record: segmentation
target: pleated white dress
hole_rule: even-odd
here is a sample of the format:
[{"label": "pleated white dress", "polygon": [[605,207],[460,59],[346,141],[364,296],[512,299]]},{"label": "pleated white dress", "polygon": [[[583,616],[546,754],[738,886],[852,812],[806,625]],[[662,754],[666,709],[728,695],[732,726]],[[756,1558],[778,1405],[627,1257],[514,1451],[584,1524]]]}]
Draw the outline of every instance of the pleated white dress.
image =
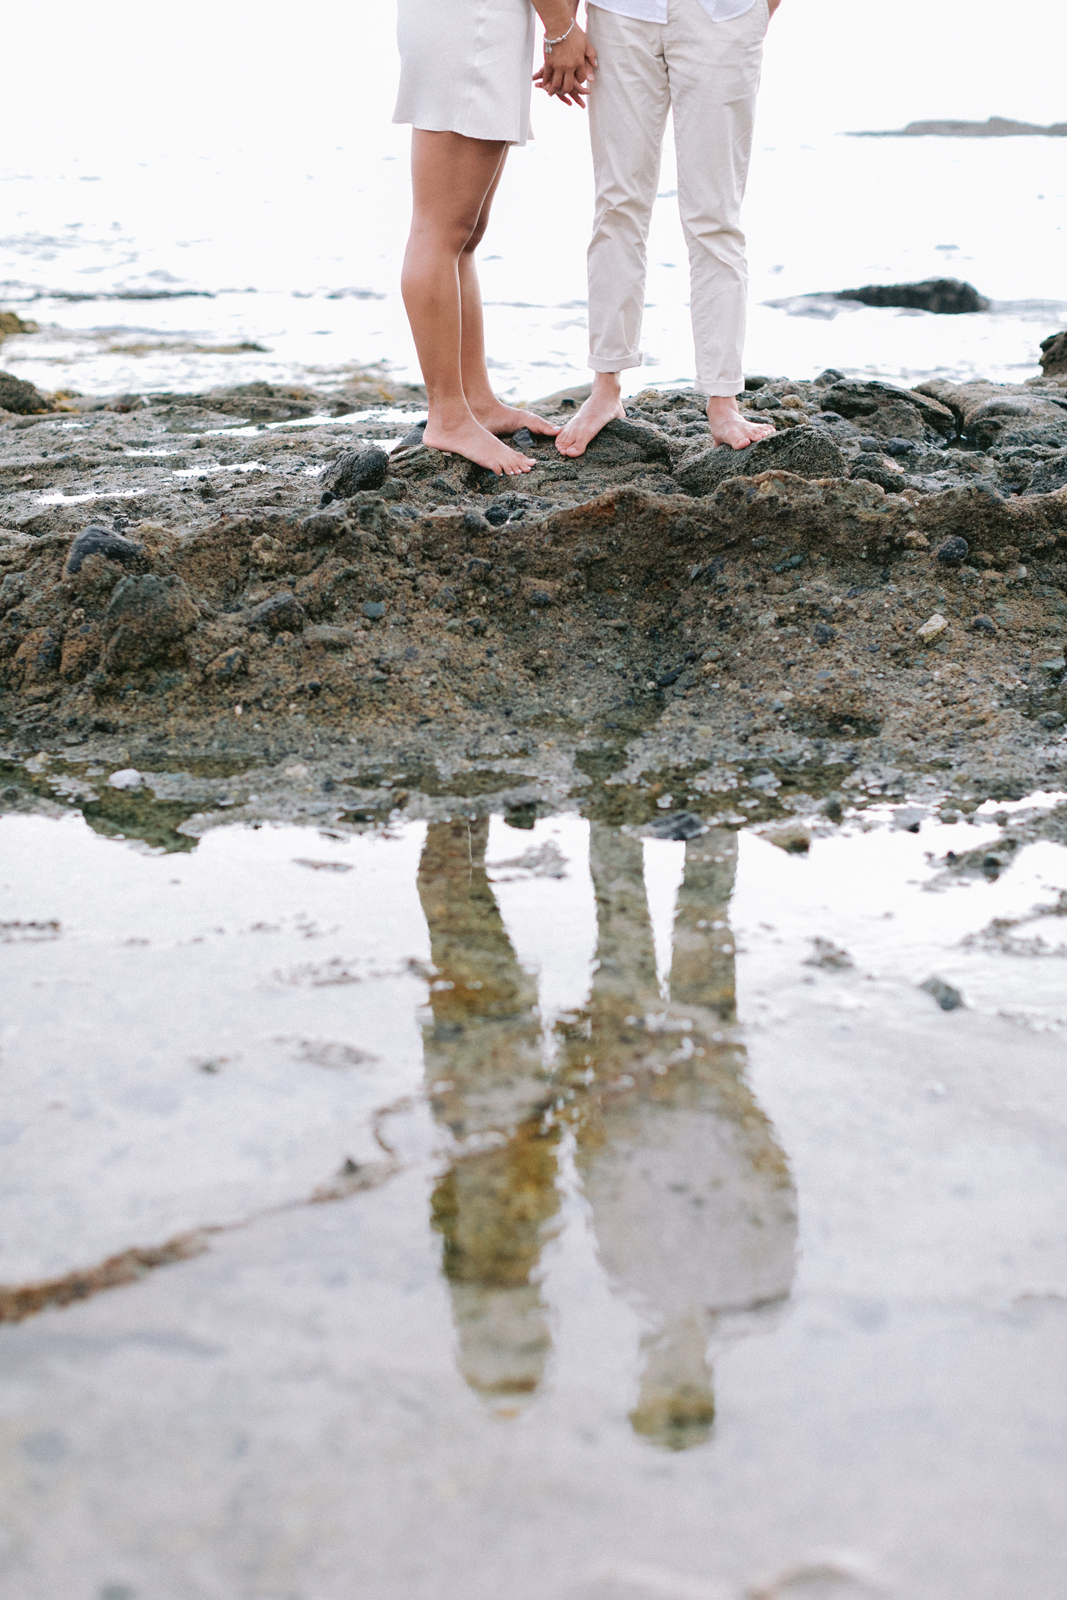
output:
[{"label": "pleated white dress", "polygon": [[398,41],[401,58],[400,88],[393,121],[432,131],[453,131],[471,138],[525,144],[531,135],[530,114],[536,15],[530,0],[398,0]]}]

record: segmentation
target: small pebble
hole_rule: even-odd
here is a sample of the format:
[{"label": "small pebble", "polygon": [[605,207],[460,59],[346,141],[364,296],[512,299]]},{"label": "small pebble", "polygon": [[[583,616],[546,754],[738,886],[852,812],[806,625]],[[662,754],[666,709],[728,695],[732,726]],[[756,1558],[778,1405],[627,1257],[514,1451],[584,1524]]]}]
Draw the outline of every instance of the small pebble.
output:
[{"label": "small pebble", "polygon": [[109,786],[119,790],[136,790],[142,786],[142,776],[138,770],[131,768],[117,770],[107,779]]},{"label": "small pebble", "polygon": [[962,562],[969,553],[970,547],[966,540],[958,536],[951,536],[940,545],[936,553],[937,561],[944,564],[956,564]]},{"label": "small pebble", "polygon": [[917,630],[919,639],[927,643],[941,636],[949,626],[946,618],[939,613],[935,613]]},{"label": "small pebble", "polygon": [[929,994],[935,999],[942,1010],[949,1011],[964,1007],[965,1002],[960,991],[937,976],[932,976],[918,987]]}]

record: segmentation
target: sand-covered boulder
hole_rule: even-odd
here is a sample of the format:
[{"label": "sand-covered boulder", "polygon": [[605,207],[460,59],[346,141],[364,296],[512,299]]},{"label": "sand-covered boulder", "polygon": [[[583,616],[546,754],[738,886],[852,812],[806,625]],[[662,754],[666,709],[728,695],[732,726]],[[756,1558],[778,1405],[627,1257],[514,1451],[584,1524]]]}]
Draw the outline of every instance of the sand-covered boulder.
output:
[{"label": "sand-covered boulder", "polygon": [[193,628],[199,619],[199,613],[183,581],[175,575],[147,575],[123,578],[113,591],[104,620],[106,643],[103,660],[105,671],[115,673],[148,665]]}]

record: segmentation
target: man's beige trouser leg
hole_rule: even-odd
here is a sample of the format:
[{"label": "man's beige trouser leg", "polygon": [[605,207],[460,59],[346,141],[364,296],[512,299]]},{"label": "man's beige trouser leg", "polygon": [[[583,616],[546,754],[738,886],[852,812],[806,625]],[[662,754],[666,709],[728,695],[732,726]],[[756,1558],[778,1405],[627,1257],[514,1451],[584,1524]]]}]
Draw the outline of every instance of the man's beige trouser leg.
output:
[{"label": "man's beige trouser leg", "polygon": [[619,371],[639,364],[648,228],[659,175],[660,153],[668,108],[673,110],[677,151],[679,208],[689,254],[697,389],[708,396],[731,396],[743,391],[742,358],[746,313],[747,274],[739,216],[747,175],[768,10],[767,0],[758,0],[748,12],[730,22],[712,22],[697,0],[670,0],[667,24],[645,23],[590,5],[587,28],[600,60],[589,104],[596,191],[594,226],[589,252],[590,366],[597,371]]}]

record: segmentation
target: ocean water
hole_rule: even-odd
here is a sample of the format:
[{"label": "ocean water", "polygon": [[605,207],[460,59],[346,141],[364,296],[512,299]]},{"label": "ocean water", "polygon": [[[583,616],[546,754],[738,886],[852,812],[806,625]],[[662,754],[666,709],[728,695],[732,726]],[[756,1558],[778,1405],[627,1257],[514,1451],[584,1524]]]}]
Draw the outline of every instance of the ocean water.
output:
[{"label": "ocean water", "polygon": [[[44,387],[92,392],[186,390],[255,379],[337,384],[355,367],[383,363],[396,378],[418,381],[418,369],[397,286],[408,220],[407,130],[389,122],[397,72],[393,6],[373,0],[320,4],[296,24],[282,6],[194,3],[145,37],[142,14],[121,0],[92,18],[62,0],[14,20],[0,123],[0,303],[38,321],[42,333],[4,343],[3,367]],[[1010,115],[1043,122],[1065,115],[1054,76],[1058,42],[1067,44],[1067,25],[1030,0],[1015,9],[1010,40],[989,32],[997,9],[987,0],[972,7],[965,38],[947,16],[906,0],[888,18],[868,0],[787,0],[772,25],[746,215],[752,272],[747,371],[812,377],[826,366],[913,382],[932,374],[1017,381],[1037,373],[1040,339],[1067,325],[1067,140],[858,139],[849,130],[898,127],[913,117]],[[491,365],[501,393],[529,399],[586,379],[585,258],[592,180],[582,112],[542,101],[535,108],[535,142],[513,152],[481,259]],[[676,209],[673,150],[668,138],[649,251],[644,367],[627,376],[628,389],[692,379],[686,260]],[[965,277],[994,302],[991,312],[958,318],[876,309],[827,311],[796,298],[873,282],[911,281],[933,275]]]}]

